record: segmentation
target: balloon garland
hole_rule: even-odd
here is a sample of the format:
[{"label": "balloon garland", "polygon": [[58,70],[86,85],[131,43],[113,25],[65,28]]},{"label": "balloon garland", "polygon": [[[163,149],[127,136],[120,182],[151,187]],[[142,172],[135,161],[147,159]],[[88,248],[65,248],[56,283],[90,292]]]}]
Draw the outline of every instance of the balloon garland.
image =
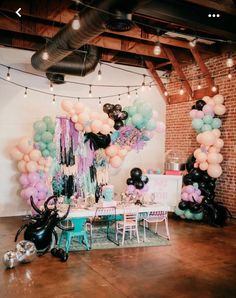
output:
[{"label": "balloon garland", "polygon": [[221,118],[216,117],[225,114],[226,110],[225,106],[223,105],[224,99],[222,95],[217,94],[212,98],[205,96],[202,100],[198,100],[192,108],[190,115],[192,119],[192,126],[198,133],[196,140],[200,145],[188,159],[186,163],[186,169],[188,173],[183,178],[184,185],[181,194],[181,201],[175,211],[176,214],[182,218],[185,218],[195,220],[202,220],[210,203],[216,209],[218,205],[214,203],[215,193],[215,185],[216,179],[223,173],[220,164],[223,160],[223,156],[219,153],[224,144],[223,140],[220,138],[221,134],[219,129],[222,124]]}]

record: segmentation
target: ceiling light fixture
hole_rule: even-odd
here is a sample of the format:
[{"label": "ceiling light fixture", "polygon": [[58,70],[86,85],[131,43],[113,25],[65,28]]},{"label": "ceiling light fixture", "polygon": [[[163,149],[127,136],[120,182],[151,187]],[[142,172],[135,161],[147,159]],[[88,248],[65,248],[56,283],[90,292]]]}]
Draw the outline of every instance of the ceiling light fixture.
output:
[{"label": "ceiling light fixture", "polygon": [[196,46],[197,42],[197,38],[192,39],[194,40],[189,41],[189,43],[190,47],[194,48]]},{"label": "ceiling light fixture", "polygon": [[44,51],[42,54],[42,59],[44,60],[48,60],[49,59],[49,55],[47,51]]},{"label": "ceiling light fixture", "polygon": [[77,30],[80,28],[80,23],[79,16],[80,15],[76,14],[71,24],[72,28],[72,29]]},{"label": "ceiling light fixture", "polygon": [[227,67],[230,68],[234,65],[234,62],[231,54],[229,54],[227,59],[226,62]]}]

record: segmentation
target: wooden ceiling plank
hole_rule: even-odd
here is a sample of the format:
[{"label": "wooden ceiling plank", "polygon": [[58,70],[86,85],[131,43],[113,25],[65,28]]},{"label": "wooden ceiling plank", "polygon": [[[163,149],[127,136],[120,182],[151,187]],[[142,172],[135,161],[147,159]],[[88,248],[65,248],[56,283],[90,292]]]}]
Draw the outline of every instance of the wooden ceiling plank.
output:
[{"label": "wooden ceiling plank", "polygon": [[204,62],[199,52],[196,48],[191,48],[191,52],[193,56],[205,78],[210,88],[211,87],[214,85],[214,82],[209,71]]},{"label": "wooden ceiling plank", "polygon": [[165,61],[167,62],[160,63],[155,66],[156,69],[159,69],[168,65],[171,65],[171,62],[169,61]]},{"label": "wooden ceiling plank", "polygon": [[192,98],[192,90],[190,85],[186,78],[185,74],[184,74],[182,69],[175,56],[173,53],[173,52],[169,47],[165,47],[165,51],[167,56],[171,62],[178,75],[179,76],[183,86],[186,91],[191,98]]},{"label": "wooden ceiling plank", "polygon": [[162,95],[163,99],[164,97],[165,102],[169,104],[168,96],[165,96],[165,93],[166,89],[161,79],[156,71],[154,63],[148,60],[145,60],[145,63],[147,67],[149,73],[153,79],[156,84],[157,88]]}]

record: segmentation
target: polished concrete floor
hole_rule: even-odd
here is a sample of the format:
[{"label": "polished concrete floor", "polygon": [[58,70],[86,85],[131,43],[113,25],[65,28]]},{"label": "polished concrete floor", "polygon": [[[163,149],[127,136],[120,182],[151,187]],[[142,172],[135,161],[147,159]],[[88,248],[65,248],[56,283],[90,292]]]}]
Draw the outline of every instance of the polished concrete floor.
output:
[{"label": "polished concrete floor", "polygon": [[[0,298],[18,298],[25,297],[42,298],[46,297],[69,298],[77,297],[84,298],[113,298],[134,297],[151,298],[172,297],[176,298],[183,297],[189,298],[194,297],[200,298],[215,297],[224,298],[236,297],[236,225],[233,221],[224,228],[215,228],[197,223],[190,223],[183,221],[170,220],[170,230],[172,238],[169,246],[161,247],[132,248],[71,253],[67,262],[63,263],[49,254],[42,257],[37,257],[32,263],[18,266],[14,269],[4,269],[4,265],[0,265]],[[7,250],[14,248],[14,234],[22,222],[20,218],[1,218],[0,223],[0,252],[1,256]]]}]

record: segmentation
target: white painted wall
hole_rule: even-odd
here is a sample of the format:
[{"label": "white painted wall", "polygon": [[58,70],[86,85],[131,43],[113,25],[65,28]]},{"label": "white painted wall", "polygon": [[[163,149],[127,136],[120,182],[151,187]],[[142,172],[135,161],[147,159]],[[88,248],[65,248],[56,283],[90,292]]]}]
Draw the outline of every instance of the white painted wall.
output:
[{"label": "white painted wall", "polygon": [[[19,173],[16,168],[15,162],[11,160],[8,153],[11,146],[15,144],[20,137],[25,136],[32,136],[33,132],[32,123],[46,115],[54,116],[61,115],[60,103],[61,99],[56,98],[56,104],[52,105],[52,97],[38,93],[29,91],[27,98],[23,98],[24,90],[7,82],[0,80],[0,216],[12,216],[25,214],[29,208],[19,196],[19,186],[18,181]],[[123,191],[130,169],[136,166],[143,168],[163,168],[164,158],[164,145],[165,135],[159,135],[146,144],[145,150],[138,152],[130,152],[120,169],[111,169],[111,183],[115,185],[115,191],[118,193]],[[99,83],[97,80],[97,70],[84,78],[67,76],[65,80],[70,80],[89,83],[119,84],[124,85],[141,84],[142,77],[105,66],[102,66],[102,79]],[[0,48],[0,63],[32,72],[34,72],[30,64],[30,58],[33,52],[4,48]],[[48,80],[17,72],[12,70],[11,73],[11,81],[33,88],[46,91],[49,91]],[[165,103],[155,87],[140,93],[140,98],[149,101],[159,113],[159,121],[165,121]],[[88,88],[81,86],[68,84],[58,86],[54,86],[55,93],[77,97],[82,96],[88,96]],[[124,92],[128,89],[98,88],[93,88],[93,94],[101,97],[110,94],[115,94]],[[97,100],[80,100],[95,110],[102,110]],[[134,94],[129,100],[126,96],[121,97],[121,102],[122,106],[129,105],[135,98]],[[0,77],[6,78],[7,69],[0,65]],[[124,68],[142,73],[147,72],[144,69],[120,66]],[[117,97],[111,100],[107,101],[113,103],[117,103]]]}]

